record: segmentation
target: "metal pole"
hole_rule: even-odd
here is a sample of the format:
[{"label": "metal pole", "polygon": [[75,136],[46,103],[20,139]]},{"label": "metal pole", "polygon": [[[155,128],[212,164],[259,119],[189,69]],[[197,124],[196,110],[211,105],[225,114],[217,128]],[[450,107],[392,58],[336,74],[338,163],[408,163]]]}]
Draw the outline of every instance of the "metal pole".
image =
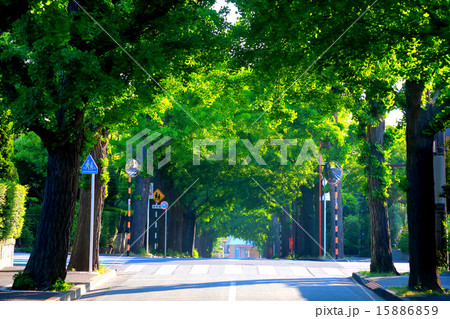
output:
[{"label": "metal pole", "polygon": [[338,235],[338,188],[336,183],[335,186],[335,259],[338,259],[339,252]]},{"label": "metal pole", "polygon": [[155,212],[155,239],[154,248],[156,252],[157,246],[157,209]]},{"label": "metal pole", "polygon": [[147,256],[149,253],[149,241],[150,225],[149,227],[150,221],[150,211],[151,199],[153,199],[153,183],[150,182],[149,185],[148,206],[147,204],[147,218],[146,237],[146,248]]},{"label": "metal pole", "polygon": [[94,229],[94,200],[95,180],[95,174],[91,174],[91,206],[90,227],[90,240],[89,261],[89,272],[93,272],[93,249]]},{"label": "metal pole", "polygon": [[319,154],[319,203],[318,207],[319,211],[319,250],[319,256],[321,256],[320,246],[321,248],[322,246],[322,238],[321,234],[322,224],[321,226],[322,220],[322,213],[321,200],[320,200],[322,193],[322,187],[321,189],[322,184],[322,180],[321,173],[322,169],[321,158],[321,154]]},{"label": "metal pole", "polygon": [[326,193],[323,194],[324,201],[324,205],[323,224],[324,228],[323,226],[323,256],[326,256]]},{"label": "metal pole", "polygon": [[127,256],[129,256],[130,252],[130,236],[131,212],[131,178],[129,175],[128,180],[128,205],[127,224]]},{"label": "metal pole", "polygon": [[164,213],[165,215],[165,230],[164,247],[164,257],[166,257],[167,240],[167,211],[166,209]]},{"label": "metal pole", "polygon": [[150,195],[148,198],[147,212],[146,229],[146,253],[149,254],[149,218],[150,200]]}]

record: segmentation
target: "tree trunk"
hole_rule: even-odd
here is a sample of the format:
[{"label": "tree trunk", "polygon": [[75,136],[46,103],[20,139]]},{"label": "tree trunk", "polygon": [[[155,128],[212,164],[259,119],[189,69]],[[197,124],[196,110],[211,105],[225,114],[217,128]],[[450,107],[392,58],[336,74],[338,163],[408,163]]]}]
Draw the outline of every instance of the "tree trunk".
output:
[{"label": "tree trunk", "polygon": [[302,240],[301,233],[304,233],[303,232],[300,228],[295,221],[299,222],[300,220],[300,202],[301,200],[302,199],[298,198],[292,202],[292,215],[294,224],[292,227],[294,245],[293,249],[295,255],[300,256],[301,252]]},{"label": "tree trunk", "polygon": [[285,205],[284,210],[280,218],[281,228],[281,258],[285,258],[289,256],[291,252],[289,248],[289,241],[292,236],[292,224],[291,219],[285,212],[285,211],[290,213],[290,209],[289,205]]},{"label": "tree trunk", "polygon": [[277,258],[281,257],[281,249],[280,228],[280,224],[278,216],[276,214],[272,214],[272,218],[273,236],[273,255]]},{"label": "tree trunk", "polygon": [[409,238],[410,262],[409,288],[415,290],[421,289],[442,291],[437,265],[437,257],[435,237],[435,212],[433,166],[433,155],[432,150],[433,136],[424,135],[423,131],[433,117],[432,105],[427,105],[426,109],[422,109],[422,97],[425,87],[424,82],[407,80],[406,85],[406,116],[407,126],[406,131],[407,153],[407,177],[409,184],[407,195],[407,207]]},{"label": "tree trunk", "polygon": [[[89,186],[81,189],[78,216],[78,221],[74,243],[72,249],[70,260],[68,268],[80,271],[89,271],[90,227],[91,203],[91,193],[90,176],[88,174]],[[98,167],[98,173],[95,177],[94,214],[94,227],[93,250],[93,270],[99,269],[99,247],[102,213],[104,206],[106,187],[102,182],[101,175],[106,173],[106,168],[102,166],[101,161],[107,157],[108,131],[102,128],[101,135],[97,137],[97,143],[95,144],[91,155]]]},{"label": "tree trunk", "polygon": [[300,240],[302,244],[301,246],[300,253],[301,256],[317,256],[318,251],[316,241],[317,234],[315,224],[315,220],[314,197],[315,189],[306,185],[301,185],[302,199],[302,207],[299,222],[303,229],[300,230]]},{"label": "tree trunk", "polygon": [[48,147],[48,162],[47,177],[42,212],[33,247],[29,260],[25,268],[24,272],[29,274],[36,283],[38,289],[48,289],[59,279],[65,279],[67,272],[66,266],[76,200],[76,195],[78,191],[78,183],[80,168],[80,156],[84,138],[82,134],[78,134],[73,142],[60,143],[56,145],[52,145]]},{"label": "tree trunk", "polygon": [[[131,245],[130,249],[133,253],[138,254],[140,253],[141,249],[145,248],[146,240],[146,234],[147,214],[150,176],[143,176],[139,175],[134,178],[135,186],[135,196],[134,207],[131,224],[130,245]],[[162,217],[157,223],[159,224],[161,220],[164,221]]]},{"label": "tree trunk", "polygon": [[203,233],[197,238],[196,242],[197,246],[197,250],[199,254],[202,258],[210,258],[212,257],[213,241],[213,236],[212,232],[208,231],[203,231]]},{"label": "tree trunk", "polygon": [[196,218],[195,213],[192,209],[186,208],[185,207],[185,211],[183,221],[183,230],[182,249],[182,253],[187,253],[191,256],[192,256],[194,245],[195,226]]},{"label": "tree trunk", "polygon": [[371,257],[370,272],[397,273],[393,262],[387,204],[387,198],[382,194],[384,185],[380,170],[380,165],[384,165],[385,160],[384,155],[380,148],[384,145],[383,140],[385,128],[385,122],[382,118],[376,126],[368,125],[366,133],[366,141],[368,144],[370,154],[366,163],[368,190],[368,196],[369,208],[371,219]]},{"label": "tree trunk", "polygon": [[[180,203],[174,204],[167,213],[168,223],[168,240],[167,244],[170,249],[177,252],[182,253],[183,243],[183,233],[184,219],[183,208]],[[160,240],[161,252],[164,248],[164,216],[161,219],[161,242]],[[177,198],[171,196],[169,198]]]}]

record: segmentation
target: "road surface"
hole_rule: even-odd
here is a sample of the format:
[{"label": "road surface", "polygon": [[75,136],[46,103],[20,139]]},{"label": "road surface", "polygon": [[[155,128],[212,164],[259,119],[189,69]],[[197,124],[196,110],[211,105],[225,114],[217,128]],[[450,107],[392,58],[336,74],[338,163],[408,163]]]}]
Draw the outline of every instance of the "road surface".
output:
[{"label": "road surface", "polygon": [[[362,301],[383,300],[369,290],[357,284],[351,277],[352,272],[362,270],[368,270],[369,262],[275,260],[201,259],[157,259],[138,257],[118,257],[111,256],[103,259],[103,263],[109,267],[118,269],[117,277],[83,296],[80,301],[243,301]],[[408,263],[396,264],[398,271],[408,271]]]}]

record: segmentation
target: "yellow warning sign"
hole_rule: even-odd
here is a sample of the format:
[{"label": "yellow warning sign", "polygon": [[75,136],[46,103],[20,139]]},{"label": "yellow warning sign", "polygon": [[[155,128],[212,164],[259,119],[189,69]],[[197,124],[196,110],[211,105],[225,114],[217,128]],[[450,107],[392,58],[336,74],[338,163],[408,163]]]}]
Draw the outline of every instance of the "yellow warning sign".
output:
[{"label": "yellow warning sign", "polygon": [[159,204],[162,201],[165,196],[159,189],[156,189],[153,194],[153,198],[155,202]]}]

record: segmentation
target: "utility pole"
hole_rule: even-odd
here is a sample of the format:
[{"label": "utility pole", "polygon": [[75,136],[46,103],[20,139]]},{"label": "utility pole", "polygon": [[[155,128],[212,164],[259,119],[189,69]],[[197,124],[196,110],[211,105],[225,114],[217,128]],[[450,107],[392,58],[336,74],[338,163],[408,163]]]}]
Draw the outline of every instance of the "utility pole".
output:
[{"label": "utility pole", "polygon": [[446,184],[445,171],[445,132],[439,132],[434,136],[433,147],[433,162],[434,180],[435,202],[435,218],[436,232],[435,236],[436,242],[436,247],[438,254],[438,263],[440,267],[447,265],[449,261],[448,258],[447,247],[448,245],[443,222],[446,218],[446,206],[445,197],[440,195],[443,193],[442,186]]}]

